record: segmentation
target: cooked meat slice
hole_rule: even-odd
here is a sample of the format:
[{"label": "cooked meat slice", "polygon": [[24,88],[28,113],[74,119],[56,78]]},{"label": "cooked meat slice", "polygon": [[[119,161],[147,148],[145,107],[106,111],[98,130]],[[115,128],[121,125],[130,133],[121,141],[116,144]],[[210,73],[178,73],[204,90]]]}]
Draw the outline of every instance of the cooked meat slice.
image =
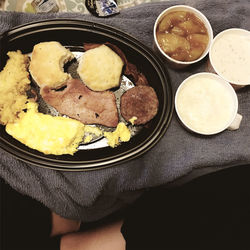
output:
[{"label": "cooked meat slice", "polygon": [[130,89],[124,93],[121,97],[121,113],[123,117],[128,122],[131,118],[136,117],[134,124],[138,125],[147,123],[149,121],[157,114],[159,104],[157,96],[153,88],[148,86],[144,86],[140,85]]},{"label": "cooked meat slice", "polygon": [[43,97],[44,101],[56,109],[59,113],[64,114],[70,117],[78,120],[85,124],[98,124],[110,127],[116,127],[118,123],[118,111],[117,111],[115,95],[111,91],[98,92],[90,91],[84,83],[77,79],[71,79],[65,83],[64,89],[55,90],[45,87],[41,91],[41,96]]},{"label": "cooked meat slice", "polygon": [[139,73],[138,76],[138,78],[135,84],[137,85],[135,86],[143,85],[147,86],[148,84],[148,83],[147,79],[143,73]]},{"label": "cooked meat slice", "polygon": [[93,43],[84,43],[84,45],[83,46],[85,51],[96,48],[102,45],[103,44]]}]

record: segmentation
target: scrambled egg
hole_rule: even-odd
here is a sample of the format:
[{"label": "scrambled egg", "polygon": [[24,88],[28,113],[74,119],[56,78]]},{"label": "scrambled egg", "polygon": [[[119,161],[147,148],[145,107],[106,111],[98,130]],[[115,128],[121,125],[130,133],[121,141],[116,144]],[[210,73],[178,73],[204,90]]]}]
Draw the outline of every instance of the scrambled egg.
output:
[{"label": "scrambled egg", "polygon": [[91,135],[101,136],[103,133],[104,132],[100,129],[96,127],[91,127],[93,126],[86,125],[84,129],[85,133],[84,143],[88,143],[91,142],[92,138],[93,140],[93,136]]},{"label": "scrambled egg", "polygon": [[45,114],[39,113],[37,109],[38,107],[37,103],[29,102],[27,105],[27,112],[22,112],[19,119],[18,119],[13,123],[8,123],[6,126],[6,132],[21,142],[29,147],[37,150],[46,154],[55,154],[53,155],[69,154],[73,155],[77,150],[79,144],[82,140],[84,133],[84,125],[79,121],[64,117],[55,117]]},{"label": "scrambled egg", "polygon": [[126,126],[125,124],[126,123],[120,122],[117,127],[115,131],[113,132],[104,132],[104,136],[107,138],[109,146],[114,147],[120,144],[120,142],[126,142],[130,140],[131,136],[131,134],[129,130]]},{"label": "scrambled egg", "polygon": [[4,68],[0,73],[0,123],[5,125],[9,122],[14,122],[18,115],[22,110],[26,108],[26,104],[28,99],[26,92],[30,87],[29,74],[27,70],[29,60],[27,55],[23,55],[20,51],[12,51],[8,53],[9,58]]},{"label": "scrambled egg", "polygon": [[138,117],[134,116],[130,119],[129,120],[129,121],[133,126],[136,119],[137,121],[137,118]]},{"label": "scrambled egg", "polygon": [[93,126],[86,125],[85,128],[85,133],[89,133],[93,134],[97,136],[101,136],[103,133],[104,132],[100,129],[96,127],[91,127]]},{"label": "scrambled egg", "polygon": [[[0,124],[6,125],[6,132],[19,141],[29,147],[45,154],[52,154],[56,155],[69,154],[73,155],[76,151],[85,134],[84,143],[89,142],[93,139],[92,135],[101,136],[103,131],[97,127],[87,126],[76,120],[64,117],[55,117],[38,112],[38,104],[28,99],[26,92],[30,87],[30,83],[28,70],[27,70],[29,61],[28,56],[23,54],[19,51],[12,51],[8,53],[9,58],[4,68],[0,73]],[[108,145],[114,148],[120,144],[120,142],[125,142],[129,141],[131,137],[131,133],[124,123],[120,122],[114,132],[104,132],[104,135],[108,141]],[[137,117],[133,117],[130,122],[133,124]]]},{"label": "scrambled egg", "polygon": [[92,141],[91,140],[93,139],[93,136],[89,135],[87,135],[84,139],[84,143],[88,143]]}]

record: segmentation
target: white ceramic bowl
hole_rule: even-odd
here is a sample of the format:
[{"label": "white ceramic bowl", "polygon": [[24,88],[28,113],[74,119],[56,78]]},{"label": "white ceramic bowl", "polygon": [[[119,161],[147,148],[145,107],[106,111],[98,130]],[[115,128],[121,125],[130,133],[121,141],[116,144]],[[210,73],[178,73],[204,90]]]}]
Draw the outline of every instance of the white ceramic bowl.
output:
[{"label": "white ceramic bowl", "polygon": [[250,67],[250,32],[246,30],[237,28],[231,28],[221,32],[214,38],[209,51],[209,61],[212,70],[235,87],[242,87],[250,84],[250,73],[249,75]]},{"label": "white ceramic bowl", "polygon": [[219,133],[230,127],[230,126],[234,121],[236,117],[238,108],[238,99],[234,89],[229,83],[216,74],[204,72],[205,73],[198,73],[191,76],[184,80],[178,88],[175,97],[175,106],[176,112],[182,124],[188,129],[196,133],[206,135],[210,135]]},{"label": "white ceramic bowl", "polygon": [[[203,14],[198,10],[190,6],[184,5],[176,5],[166,9],[160,13],[155,22],[154,25],[153,33],[154,39],[153,49],[159,54],[166,63],[171,66],[175,68],[182,68],[198,62],[204,58],[208,53],[211,43],[213,39],[213,31],[209,21],[208,20],[204,14]],[[156,35],[157,27],[161,20],[168,14],[177,11],[185,11],[193,13],[197,17],[203,22],[207,30],[209,38],[209,41],[205,50],[199,58],[193,61],[187,62],[183,61],[179,61],[172,58],[163,51],[158,43]]]}]

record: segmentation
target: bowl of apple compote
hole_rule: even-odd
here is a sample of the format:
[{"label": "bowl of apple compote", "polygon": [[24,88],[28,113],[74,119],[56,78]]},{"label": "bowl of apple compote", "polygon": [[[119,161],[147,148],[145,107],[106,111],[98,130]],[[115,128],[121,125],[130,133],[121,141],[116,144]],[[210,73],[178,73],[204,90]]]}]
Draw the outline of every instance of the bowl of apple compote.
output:
[{"label": "bowl of apple compote", "polygon": [[173,6],[163,11],[158,17],[154,26],[154,47],[166,60],[171,65],[179,68],[184,67],[202,60],[208,53],[210,45],[213,39],[213,32],[209,20],[199,11],[192,7],[184,5],[176,5],[178,6]]}]

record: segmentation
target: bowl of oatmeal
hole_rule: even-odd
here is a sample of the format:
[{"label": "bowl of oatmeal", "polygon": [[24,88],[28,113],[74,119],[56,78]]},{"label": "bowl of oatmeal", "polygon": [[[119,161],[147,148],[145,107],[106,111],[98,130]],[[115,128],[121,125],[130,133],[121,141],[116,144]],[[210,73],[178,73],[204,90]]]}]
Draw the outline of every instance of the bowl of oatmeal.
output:
[{"label": "bowl of oatmeal", "polygon": [[241,116],[237,114],[238,108],[238,101],[237,96],[233,88],[229,83],[219,76],[217,74],[205,72],[201,72],[190,76],[184,80],[178,88],[175,97],[175,109],[180,121],[189,131],[204,135],[211,135],[219,133],[226,129],[233,130],[237,129],[241,120]]}]

